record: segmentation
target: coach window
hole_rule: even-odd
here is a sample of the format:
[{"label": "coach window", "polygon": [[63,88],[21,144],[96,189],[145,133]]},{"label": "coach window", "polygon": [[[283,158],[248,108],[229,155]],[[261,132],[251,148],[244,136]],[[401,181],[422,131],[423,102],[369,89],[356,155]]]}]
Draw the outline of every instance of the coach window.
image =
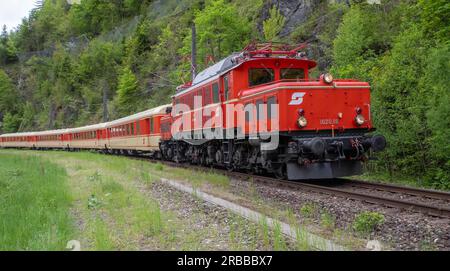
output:
[{"label": "coach window", "polygon": [[153,134],[154,132],[154,119],[152,118],[150,118],[150,133]]},{"label": "coach window", "polygon": [[218,83],[214,83],[212,87],[213,93],[213,103],[219,103],[219,87]]},{"label": "coach window", "polygon": [[281,79],[296,80],[306,79],[305,78],[305,74],[304,69],[294,68],[288,68],[286,69],[281,69]]},{"label": "coach window", "polygon": [[229,98],[229,75],[226,75],[223,80],[224,80],[224,86],[225,100],[228,100]]},{"label": "coach window", "polygon": [[255,86],[268,83],[274,81],[274,71],[273,69],[263,68],[254,68],[249,70],[249,86]]},{"label": "coach window", "polygon": [[137,135],[140,135],[141,134],[140,123],[138,120],[136,124],[136,129]]},{"label": "coach window", "polygon": [[274,96],[267,98],[267,113],[268,119],[272,119],[272,118],[274,115],[272,111],[272,105],[276,105],[277,103],[276,97]]},{"label": "coach window", "polygon": [[126,124],[126,129],[127,127],[126,131],[127,135],[130,135],[131,131],[130,124],[128,124],[127,126]]},{"label": "coach window", "polygon": [[134,130],[135,127],[133,122],[131,125],[131,131],[132,135],[135,135],[135,128]]}]

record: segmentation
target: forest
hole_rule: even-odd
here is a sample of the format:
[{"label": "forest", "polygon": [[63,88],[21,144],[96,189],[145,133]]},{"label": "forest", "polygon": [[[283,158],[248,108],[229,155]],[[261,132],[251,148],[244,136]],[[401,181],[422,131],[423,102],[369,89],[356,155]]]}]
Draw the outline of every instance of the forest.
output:
[{"label": "forest", "polygon": [[373,116],[378,133],[385,135],[389,143],[387,150],[378,155],[378,160],[370,162],[368,168],[371,175],[390,180],[405,179],[422,186],[450,189],[450,94],[448,84],[450,77],[450,2],[443,0],[394,0],[390,1],[336,0],[299,1],[277,0],[111,0],[84,0],[78,1],[56,0],[41,0],[16,29],[8,31],[4,27],[0,37],[0,133],[63,128],[86,125],[125,116],[169,101],[177,86],[190,80],[191,25],[194,21],[197,29],[198,57],[200,70],[233,52],[240,51],[252,40],[294,43],[308,42],[308,56],[320,63],[313,73],[316,77],[329,70],[336,78],[351,78],[370,82],[372,89]]}]

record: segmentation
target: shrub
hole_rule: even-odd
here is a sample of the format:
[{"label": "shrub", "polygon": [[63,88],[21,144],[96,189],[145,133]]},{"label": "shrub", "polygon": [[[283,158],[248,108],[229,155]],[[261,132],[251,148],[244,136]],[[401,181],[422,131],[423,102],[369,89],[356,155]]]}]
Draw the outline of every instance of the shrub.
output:
[{"label": "shrub", "polygon": [[315,205],[311,203],[306,203],[308,204],[303,205],[300,210],[301,215],[307,218],[312,218],[316,210],[316,206]]},{"label": "shrub", "polygon": [[324,228],[329,229],[333,229],[335,224],[335,220],[333,216],[330,214],[326,212],[325,212],[321,214],[321,224]]},{"label": "shrub", "polygon": [[363,234],[368,234],[375,230],[377,228],[376,227],[380,226],[384,223],[385,219],[384,215],[381,214],[376,212],[370,212],[366,211],[357,215],[353,223],[353,229],[357,232]]}]

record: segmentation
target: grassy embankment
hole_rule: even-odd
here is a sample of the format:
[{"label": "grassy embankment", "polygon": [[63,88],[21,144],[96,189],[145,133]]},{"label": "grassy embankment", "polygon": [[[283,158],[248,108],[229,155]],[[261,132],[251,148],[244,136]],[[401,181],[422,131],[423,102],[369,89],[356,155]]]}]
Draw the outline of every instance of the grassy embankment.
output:
[{"label": "grassy embankment", "polygon": [[[87,153],[43,152],[0,150],[0,222],[0,250],[64,250],[69,240],[80,240],[82,250],[209,250],[218,248],[217,243],[222,244],[219,249],[242,249],[246,250],[261,249],[311,249],[304,240],[298,240],[298,244],[286,241],[280,232],[267,229],[263,223],[258,224],[250,223],[232,214],[228,214],[228,222],[222,225],[211,223],[198,227],[198,222],[207,221],[211,216],[195,206],[189,216],[177,213],[183,206],[182,196],[176,193],[163,196],[176,208],[161,209],[161,198],[155,198],[152,192],[152,185],[162,177],[188,181],[195,186],[208,187],[224,196],[233,199],[231,194],[223,191],[229,191],[229,181],[227,177],[211,173],[202,173],[181,169],[168,168],[160,164],[153,164],[121,157],[107,156]],[[226,236],[218,231],[218,227],[230,227]]]},{"label": "grassy embankment", "polygon": [[60,167],[35,157],[27,157],[0,153],[0,250],[61,250],[74,235],[74,229],[70,215],[69,210],[72,199],[70,195],[65,171]]}]

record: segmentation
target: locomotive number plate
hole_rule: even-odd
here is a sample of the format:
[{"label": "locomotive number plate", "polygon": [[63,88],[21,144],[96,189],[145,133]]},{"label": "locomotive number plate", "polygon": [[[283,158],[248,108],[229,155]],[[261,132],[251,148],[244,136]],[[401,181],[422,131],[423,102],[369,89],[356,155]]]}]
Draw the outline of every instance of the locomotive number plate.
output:
[{"label": "locomotive number plate", "polygon": [[320,119],[320,124],[323,125],[335,125],[339,124],[339,119]]}]

